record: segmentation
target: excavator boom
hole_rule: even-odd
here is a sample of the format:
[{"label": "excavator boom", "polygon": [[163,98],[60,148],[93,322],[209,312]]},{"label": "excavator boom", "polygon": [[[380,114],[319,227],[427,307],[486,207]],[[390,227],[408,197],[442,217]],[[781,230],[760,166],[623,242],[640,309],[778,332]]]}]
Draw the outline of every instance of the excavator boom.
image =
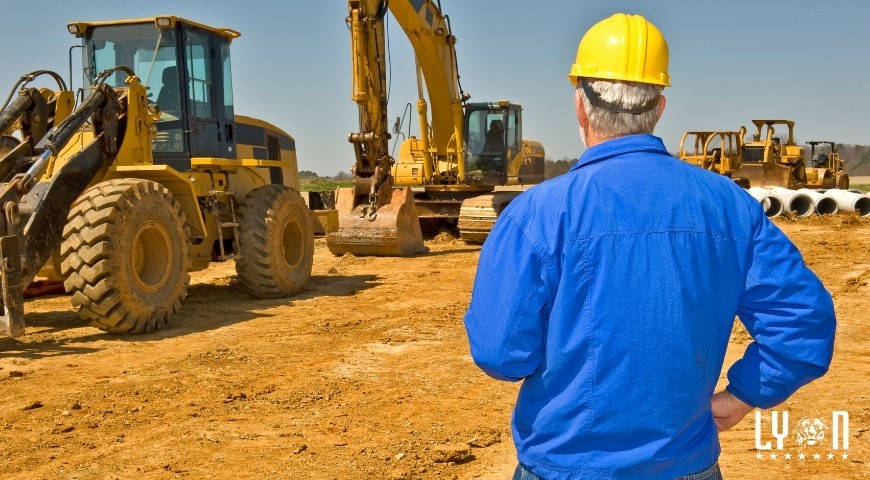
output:
[{"label": "excavator boom", "polygon": [[[413,201],[413,194],[408,187],[393,188],[393,178],[390,171],[395,161],[389,154],[388,142],[391,137],[388,131],[386,59],[384,18],[388,12],[388,2],[380,0],[348,0],[353,66],[353,99],[358,105],[360,131],[349,134],[348,140],[353,144],[356,160],[353,170],[353,187],[337,189],[336,196],[339,230],[327,235],[327,246],[336,255],[346,254],[388,256],[406,256],[424,251],[422,234]],[[390,9],[400,2],[389,2]]]}]

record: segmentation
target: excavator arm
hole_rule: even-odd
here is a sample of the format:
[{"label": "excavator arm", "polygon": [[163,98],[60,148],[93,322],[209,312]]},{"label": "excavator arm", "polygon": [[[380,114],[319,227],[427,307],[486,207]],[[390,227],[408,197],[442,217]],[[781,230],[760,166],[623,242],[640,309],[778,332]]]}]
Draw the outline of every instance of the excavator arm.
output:
[{"label": "excavator arm", "polygon": [[[431,182],[439,159],[463,159],[463,102],[469,98],[461,93],[454,46],[456,41],[450,30],[448,20],[431,0],[349,0],[347,20],[351,33],[353,83],[352,98],[358,105],[360,131],[349,134],[349,140],[354,146],[356,161],[353,169],[354,187],[337,191],[336,207],[339,212],[339,230],[328,235],[327,244],[333,254],[351,253],[365,255],[409,255],[423,251],[422,235],[412,193],[408,187],[394,189],[391,171],[395,161],[389,154],[388,143],[389,139],[387,105],[388,101],[386,35],[386,14],[390,12],[410,41],[417,57],[418,112],[421,130],[424,182]],[[428,115],[428,106],[423,94],[424,79],[429,98],[432,103],[431,124]],[[459,182],[466,176],[464,162],[456,161]]]}]

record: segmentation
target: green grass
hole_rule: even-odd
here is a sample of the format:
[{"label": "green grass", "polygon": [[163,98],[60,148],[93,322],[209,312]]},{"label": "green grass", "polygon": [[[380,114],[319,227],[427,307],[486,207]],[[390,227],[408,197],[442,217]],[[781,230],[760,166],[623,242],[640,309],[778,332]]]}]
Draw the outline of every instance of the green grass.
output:
[{"label": "green grass", "polygon": [[859,190],[865,193],[866,193],[870,192],[870,184],[859,184],[857,185],[850,185],[850,189],[854,189]]},{"label": "green grass", "polygon": [[315,178],[308,178],[300,179],[300,191],[331,191],[338,187],[350,187],[353,185],[352,181],[336,181],[327,177],[319,177]]}]

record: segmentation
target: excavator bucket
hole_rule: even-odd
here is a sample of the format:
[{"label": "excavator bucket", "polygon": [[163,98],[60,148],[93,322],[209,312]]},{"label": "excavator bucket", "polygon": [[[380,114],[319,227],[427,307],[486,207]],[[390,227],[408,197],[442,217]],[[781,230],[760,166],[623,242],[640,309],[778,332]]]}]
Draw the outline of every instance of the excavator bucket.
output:
[{"label": "excavator bucket", "polygon": [[336,208],[339,213],[339,230],[328,234],[326,240],[330,252],[335,255],[350,253],[359,256],[408,256],[425,251],[421,230],[412,192],[409,187],[394,188],[390,203],[379,207],[374,218],[370,220],[363,215],[363,209],[367,204],[355,205],[355,188],[338,188],[336,195]]}]

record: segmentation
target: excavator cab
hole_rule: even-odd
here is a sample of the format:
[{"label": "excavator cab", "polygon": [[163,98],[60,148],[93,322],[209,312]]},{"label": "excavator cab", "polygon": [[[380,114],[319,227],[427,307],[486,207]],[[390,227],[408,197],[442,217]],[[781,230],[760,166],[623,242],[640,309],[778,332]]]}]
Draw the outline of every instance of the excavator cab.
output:
[{"label": "excavator cab", "polygon": [[521,120],[521,109],[517,104],[501,103],[486,103],[466,104],[465,113],[466,162],[467,182],[473,185],[486,185],[497,186],[506,184],[510,162],[519,151],[522,143]]},{"label": "excavator cab", "polygon": [[[68,27],[71,33],[82,36],[84,40],[83,64],[86,84],[92,84],[99,73],[118,66],[129,66],[147,88],[148,102],[159,106],[160,116],[154,123],[158,133],[152,143],[155,163],[166,164],[180,171],[190,170],[190,157],[236,158],[235,133],[229,44],[240,33],[224,28],[217,29],[175,17],[169,16],[151,19],[88,23],[71,23]],[[113,88],[123,88],[126,75],[116,71],[106,82]]]}]

